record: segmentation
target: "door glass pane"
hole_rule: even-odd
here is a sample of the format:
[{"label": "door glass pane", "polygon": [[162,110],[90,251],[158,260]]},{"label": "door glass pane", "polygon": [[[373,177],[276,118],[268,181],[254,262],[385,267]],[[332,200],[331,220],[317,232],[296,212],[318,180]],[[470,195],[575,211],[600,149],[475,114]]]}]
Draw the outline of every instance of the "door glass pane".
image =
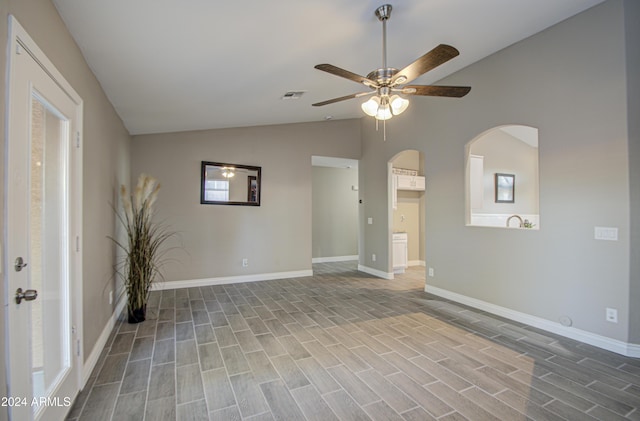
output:
[{"label": "door glass pane", "polygon": [[58,381],[70,366],[69,336],[66,309],[69,305],[68,298],[67,249],[68,251],[65,190],[66,180],[65,152],[68,135],[68,124],[54,108],[34,94],[32,101],[31,126],[30,199],[30,257],[29,262],[30,288],[38,291],[38,299],[29,303],[31,311],[31,355],[34,398],[48,397]]}]

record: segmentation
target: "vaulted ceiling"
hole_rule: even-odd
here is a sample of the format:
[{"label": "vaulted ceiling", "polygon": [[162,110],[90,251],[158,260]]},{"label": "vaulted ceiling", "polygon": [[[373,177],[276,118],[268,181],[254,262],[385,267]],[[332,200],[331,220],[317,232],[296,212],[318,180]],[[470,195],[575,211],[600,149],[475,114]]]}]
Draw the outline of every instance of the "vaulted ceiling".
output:
[{"label": "vaulted ceiling", "polygon": [[[314,69],[315,64],[329,63],[364,76],[382,65],[382,26],[373,13],[385,0],[236,0],[227,2],[203,0],[52,0],[113,105],[131,134],[137,134],[315,121],[361,117],[360,100],[355,99],[321,107],[311,107],[312,103],[361,91],[364,86]],[[387,0],[394,7],[387,28],[388,66],[402,68],[442,42],[460,50],[460,56],[416,79],[415,83],[430,84],[485,57],[603,1],[594,0]],[[290,91],[305,92],[300,99],[282,100],[283,95]],[[413,97],[412,101],[447,101],[464,99]]]}]

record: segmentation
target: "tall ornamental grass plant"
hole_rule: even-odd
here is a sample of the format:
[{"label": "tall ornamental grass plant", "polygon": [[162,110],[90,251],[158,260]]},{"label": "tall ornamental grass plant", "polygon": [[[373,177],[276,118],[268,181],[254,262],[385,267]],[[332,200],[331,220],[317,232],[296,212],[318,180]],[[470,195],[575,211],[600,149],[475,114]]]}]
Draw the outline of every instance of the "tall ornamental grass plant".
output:
[{"label": "tall ornamental grass plant", "polygon": [[118,271],[123,280],[127,295],[128,323],[138,323],[145,320],[146,306],[152,283],[157,280],[162,279],[161,269],[163,250],[162,246],[173,234],[160,225],[152,221],[153,207],[157,199],[160,185],[156,179],[146,174],[141,174],[138,179],[136,187],[132,194],[128,194],[126,186],[122,185],[120,191],[122,211],[115,213],[126,231],[126,239],[121,241],[111,237],[114,242],[125,254]]}]

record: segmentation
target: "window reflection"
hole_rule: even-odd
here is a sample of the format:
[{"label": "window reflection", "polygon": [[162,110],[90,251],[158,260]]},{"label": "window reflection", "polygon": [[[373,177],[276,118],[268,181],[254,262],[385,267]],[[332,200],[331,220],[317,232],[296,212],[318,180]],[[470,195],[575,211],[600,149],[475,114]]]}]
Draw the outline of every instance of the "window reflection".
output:
[{"label": "window reflection", "polygon": [[248,206],[260,206],[260,199],[261,167],[221,163],[202,161],[201,174],[201,204],[243,205]]}]

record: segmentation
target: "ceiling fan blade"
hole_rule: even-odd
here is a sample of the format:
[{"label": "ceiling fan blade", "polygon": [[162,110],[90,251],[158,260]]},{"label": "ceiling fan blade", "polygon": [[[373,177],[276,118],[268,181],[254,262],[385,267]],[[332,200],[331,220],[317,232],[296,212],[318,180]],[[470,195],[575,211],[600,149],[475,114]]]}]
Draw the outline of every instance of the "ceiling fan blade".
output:
[{"label": "ceiling fan blade", "polygon": [[367,86],[376,88],[378,86],[376,82],[363,76],[351,72],[330,64],[319,64],[313,67],[331,74],[351,80],[356,82],[361,83]]},{"label": "ceiling fan blade", "polygon": [[390,85],[401,84],[407,83],[415,79],[428,71],[433,69],[459,55],[459,51],[453,47],[445,44],[441,44],[436,47],[395,74],[391,80]]},{"label": "ceiling fan blade", "polygon": [[405,94],[421,95],[426,96],[431,96],[454,97],[459,98],[464,96],[469,93],[472,87],[454,86],[442,86],[420,85],[410,85],[402,88],[400,91]]},{"label": "ceiling fan blade", "polygon": [[360,97],[370,95],[375,93],[377,91],[372,91],[370,92],[364,92],[356,93],[349,95],[341,97],[335,98],[320,102],[312,104],[312,106],[322,106],[342,101]]}]

